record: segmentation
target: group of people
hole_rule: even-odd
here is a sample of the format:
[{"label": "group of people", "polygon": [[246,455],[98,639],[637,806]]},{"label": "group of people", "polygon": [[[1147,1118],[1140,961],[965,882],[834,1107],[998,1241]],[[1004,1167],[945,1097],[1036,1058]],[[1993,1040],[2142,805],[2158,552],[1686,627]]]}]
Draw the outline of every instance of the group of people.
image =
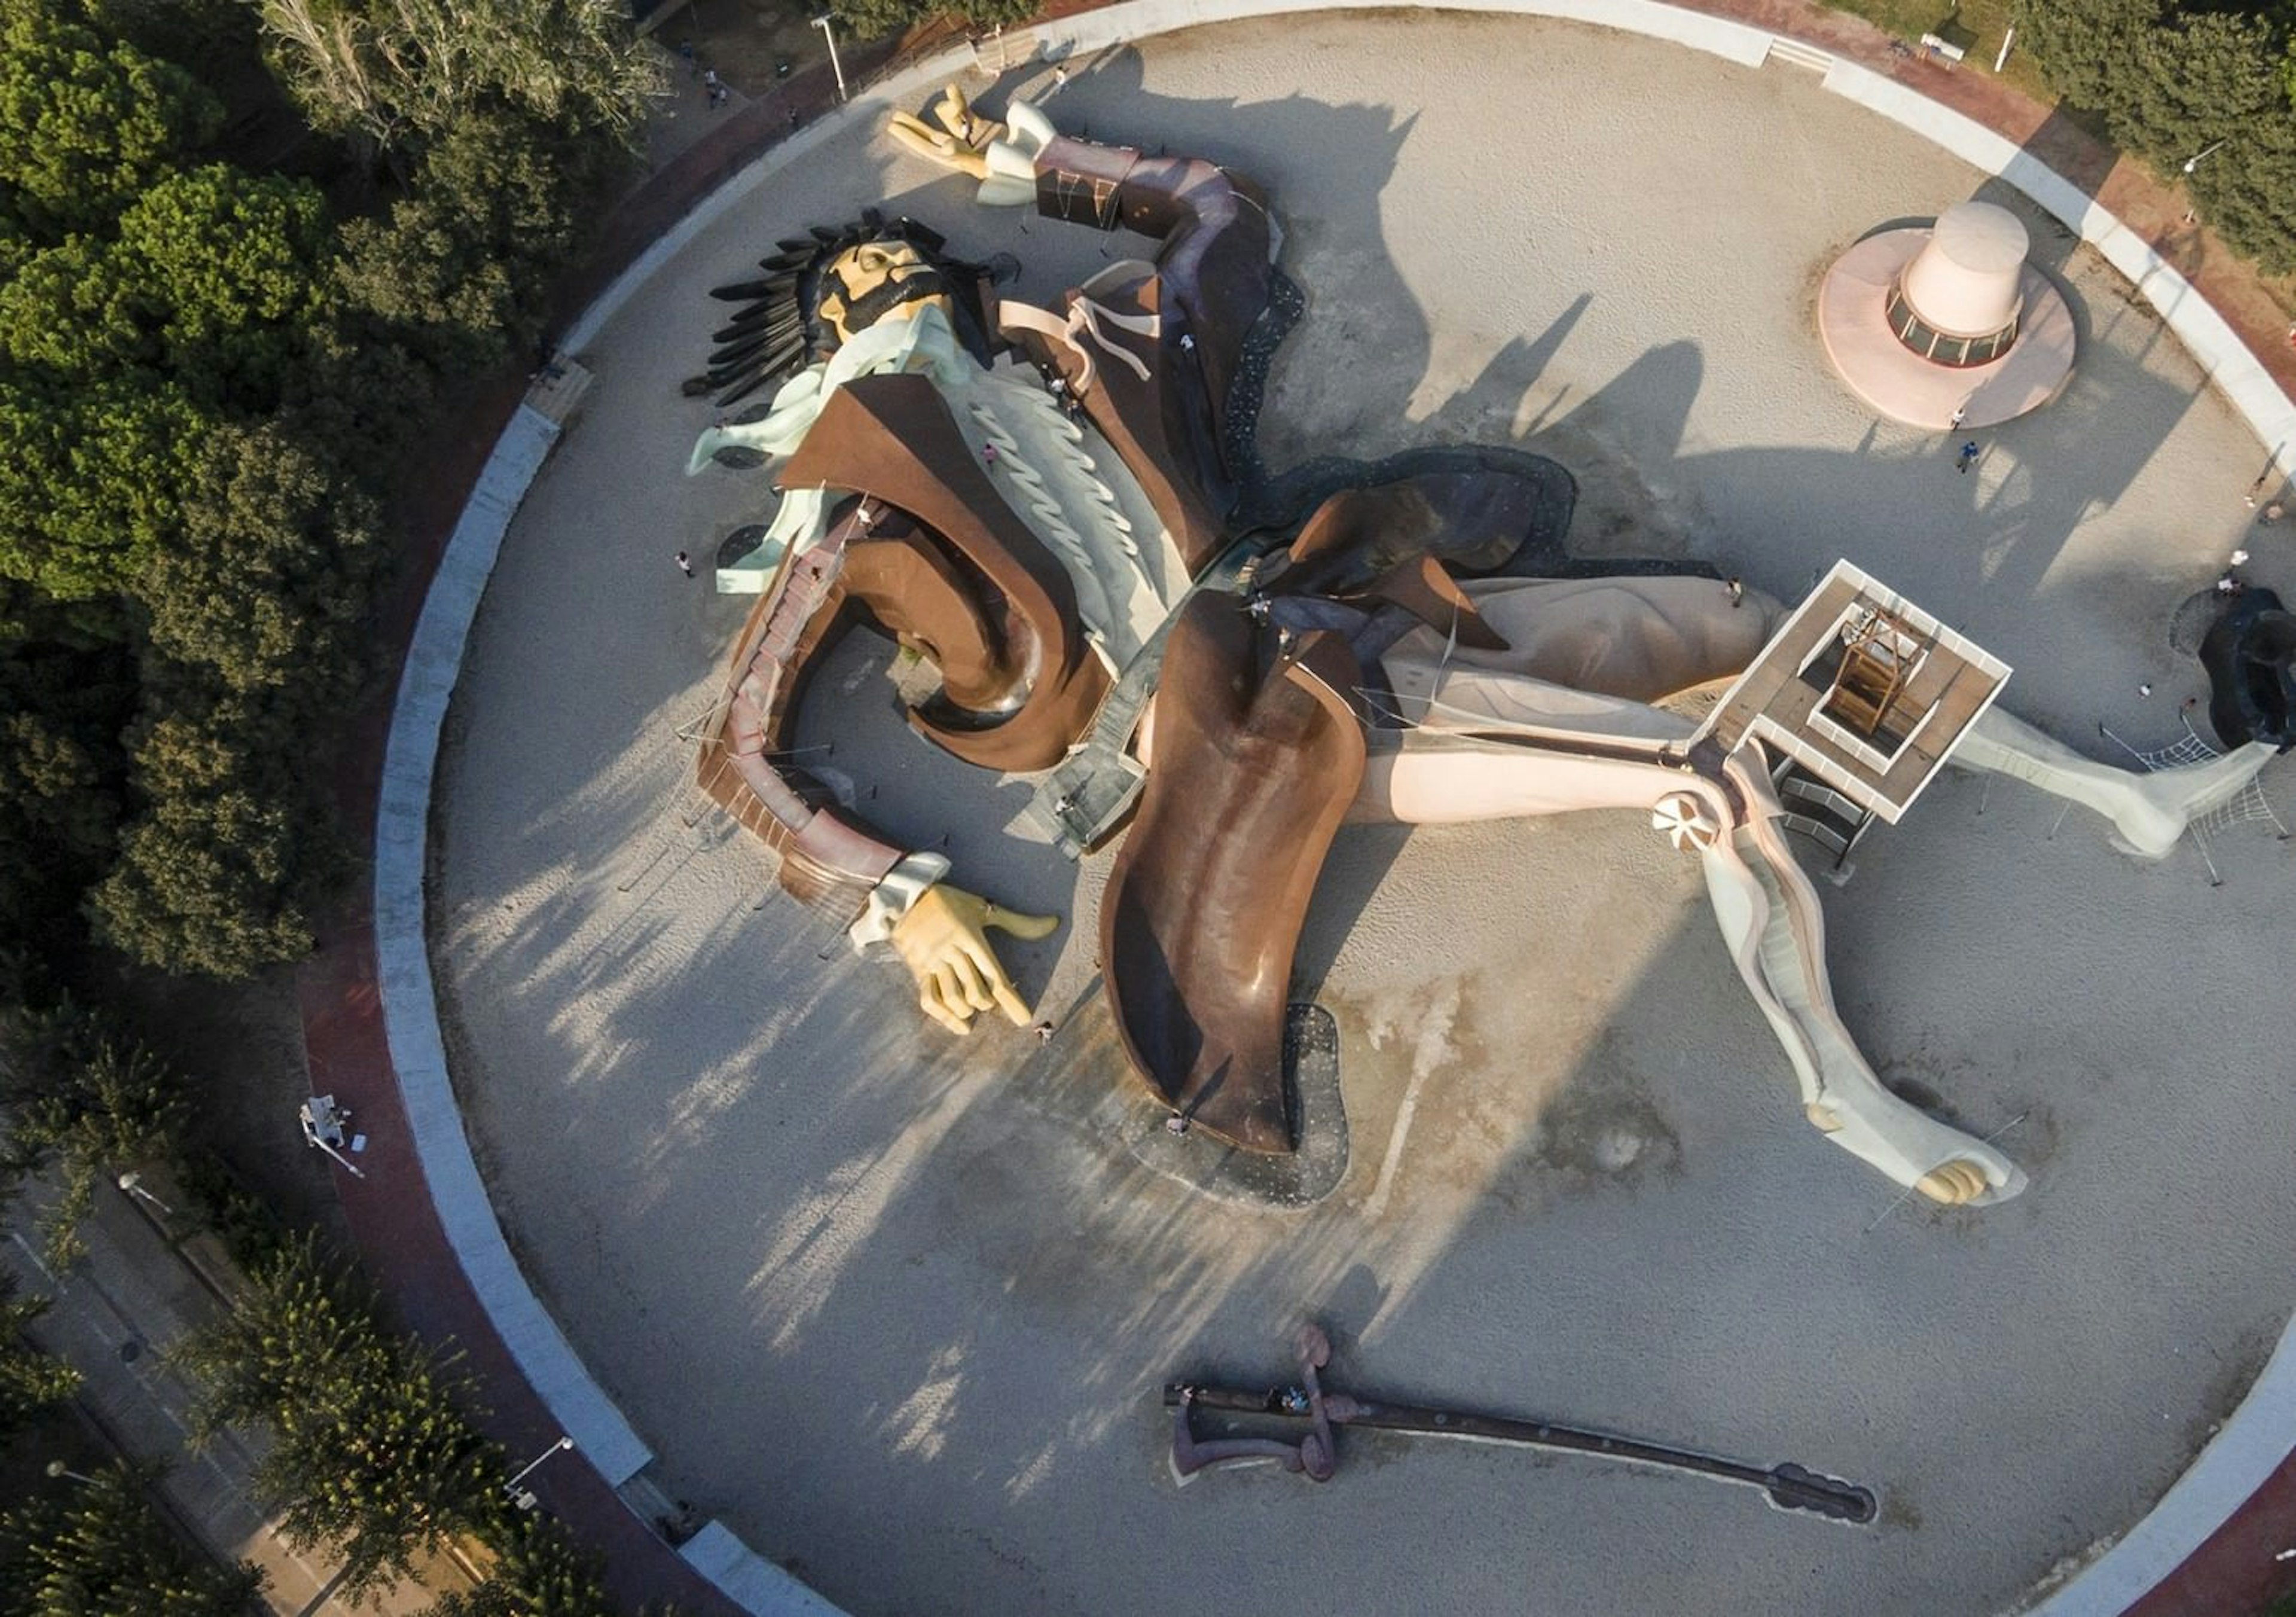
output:
[{"label": "group of people", "polygon": [[691,78],[699,77],[702,82],[709,107],[714,111],[722,108],[730,98],[730,91],[721,79],[714,68],[704,68],[699,63],[693,42],[689,38],[680,41],[679,54]]}]

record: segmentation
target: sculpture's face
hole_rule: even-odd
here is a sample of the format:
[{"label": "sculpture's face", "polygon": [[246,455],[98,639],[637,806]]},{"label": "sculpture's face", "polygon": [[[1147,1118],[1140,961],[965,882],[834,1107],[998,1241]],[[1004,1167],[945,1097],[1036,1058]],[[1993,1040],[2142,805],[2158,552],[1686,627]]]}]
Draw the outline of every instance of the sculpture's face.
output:
[{"label": "sculpture's face", "polygon": [[835,330],[840,342],[886,318],[910,319],[923,305],[935,304],[947,313],[952,309],[940,274],[908,242],[868,242],[840,253],[823,271],[818,307],[820,318]]}]

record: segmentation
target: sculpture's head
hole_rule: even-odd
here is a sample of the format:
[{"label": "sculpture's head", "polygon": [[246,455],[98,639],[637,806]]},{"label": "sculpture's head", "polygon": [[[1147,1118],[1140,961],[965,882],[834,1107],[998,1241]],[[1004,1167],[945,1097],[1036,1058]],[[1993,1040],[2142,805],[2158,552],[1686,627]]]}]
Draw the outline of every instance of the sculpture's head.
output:
[{"label": "sculpture's head", "polygon": [[886,321],[912,319],[925,307],[941,308],[964,346],[985,365],[989,357],[976,290],[989,272],[983,267],[945,254],[940,234],[908,218],[888,220],[872,209],[840,230],[814,226],[807,236],[782,240],[775,255],[760,261],[766,277],[715,289],[714,297],[743,304],[730,324],[717,332],[708,371],[685,383],[688,393],[715,393],[721,407],[801,371],[864,331]]},{"label": "sculpture's head", "polygon": [[818,318],[842,342],[882,320],[913,317],[920,308],[938,305],[946,315],[955,313],[946,275],[913,243],[906,240],[866,242],[839,253],[821,268],[815,309]]}]

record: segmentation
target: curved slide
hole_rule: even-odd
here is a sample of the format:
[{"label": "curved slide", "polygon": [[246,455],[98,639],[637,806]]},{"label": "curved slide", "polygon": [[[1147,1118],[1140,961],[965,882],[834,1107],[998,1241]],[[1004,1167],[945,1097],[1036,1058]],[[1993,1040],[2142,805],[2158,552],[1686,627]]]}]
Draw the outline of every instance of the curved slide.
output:
[{"label": "curved slide", "polygon": [[1777,828],[1779,806],[1766,775],[1733,757],[1725,768],[1755,808],[1731,835],[1718,837],[1702,850],[1702,863],[1717,922],[1743,978],[1795,1069],[1808,1119],[1838,1145],[1939,1202],[1986,1205],[2014,1197],[2028,1183],[2025,1173],[2001,1152],[1921,1112],[1888,1090],[1874,1074],[1838,1016],[1824,964],[1824,922],[1818,896]]}]

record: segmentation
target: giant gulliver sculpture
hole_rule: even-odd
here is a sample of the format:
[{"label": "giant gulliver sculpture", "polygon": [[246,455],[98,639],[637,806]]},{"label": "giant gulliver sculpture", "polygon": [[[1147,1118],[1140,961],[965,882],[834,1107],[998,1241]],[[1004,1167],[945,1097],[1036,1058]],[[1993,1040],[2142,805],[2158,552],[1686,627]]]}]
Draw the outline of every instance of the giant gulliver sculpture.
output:
[{"label": "giant gulliver sculpture", "polygon": [[[730,409],[769,385],[771,395],[701,434],[688,468],[775,462],[781,504],[757,548],[719,570],[720,588],[758,591],[698,765],[701,787],[778,852],[783,888],[849,920],[857,945],[889,940],[917,980],[922,1009],[957,1033],[987,1010],[1028,1018],[986,935],[1050,929],[949,885],[946,858],[897,847],[836,808],[787,756],[808,671],[849,623],[866,620],[930,661],[940,685],[907,714],[922,736],[982,767],[1037,775],[1040,825],[1073,854],[1125,834],[1100,908],[1101,953],[1112,1013],[1132,1067],[1178,1116],[1252,1153],[1293,1149],[1282,1041],[1293,947],[1331,838],[1349,816],[1425,823],[1607,807],[1638,809],[1702,861],[1725,940],[1798,1075],[1807,1117],[1839,1144],[1939,1202],[1984,1203],[2017,1194],[2024,1176],[2002,1153],[1899,1102],[1875,1078],[1833,1010],[1817,896],[1784,843],[1773,764],[1799,758],[1866,812],[1894,818],[1943,761],[2003,770],[2106,813],[2132,851],[2164,854],[2191,813],[2238,790],[2272,751],[2254,745],[2200,771],[2139,779],[2090,763],[1991,707],[2007,669],[1846,567],[1795,613],[1693,568],[1574,562],[1562,547],[1571,484],[1553,463],[1496,450],[1423,456],[1360,474],[1280,521],[1251,476],[1250,409],[1287,306],[1267,199],[1251,181],[1210,162],[1070,140],[1025,103],[993,123],[951,89],[921,118],[895,115],[897,140],[980,181],[980,201],[1150,239],[1154,260],[1117,262],[1047,310],[1013,302],[916,222],[878,218],[782,242],[759,277],[716,294],[739,306],[693,390]],[[1702,723],[1669,700],[1735,678]]]}]

